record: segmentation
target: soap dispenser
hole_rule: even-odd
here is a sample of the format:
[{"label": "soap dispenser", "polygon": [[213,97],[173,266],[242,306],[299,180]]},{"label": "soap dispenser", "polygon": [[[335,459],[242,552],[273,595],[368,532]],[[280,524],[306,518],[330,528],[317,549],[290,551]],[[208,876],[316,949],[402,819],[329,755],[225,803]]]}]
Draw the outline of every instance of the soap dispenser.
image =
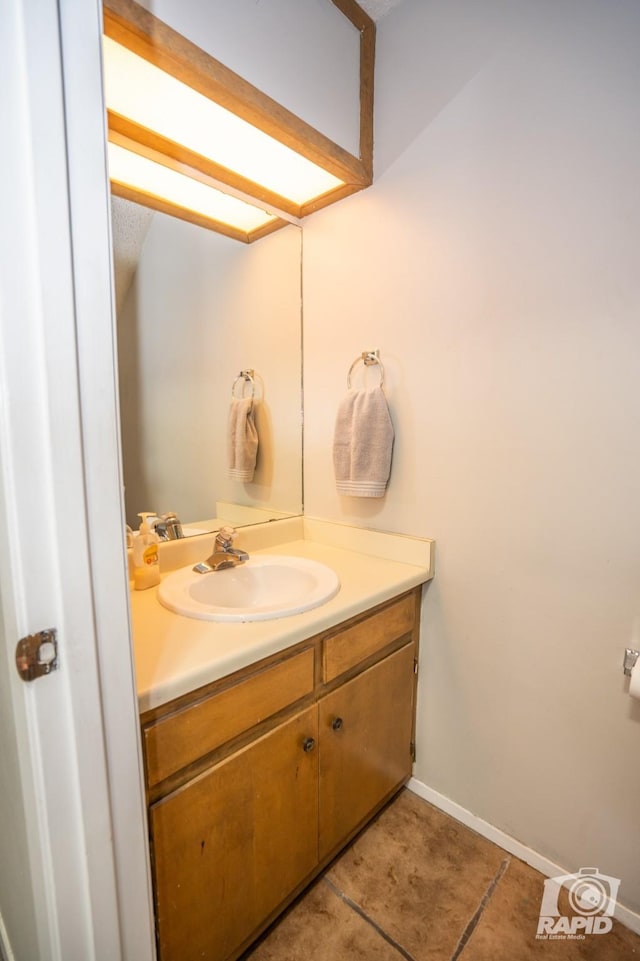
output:
[{"label": "soap dispenser", "polygon": [[134,539],[133,548],[134,586],[135,590],[143,590],[157,585],[160,581],[160,572],[158,556],[158,535],[153,531],[148,523],[147,518],[151,516],[155,516],[153,512],[142,512],[137,515],[142,519],[138,535]]}]

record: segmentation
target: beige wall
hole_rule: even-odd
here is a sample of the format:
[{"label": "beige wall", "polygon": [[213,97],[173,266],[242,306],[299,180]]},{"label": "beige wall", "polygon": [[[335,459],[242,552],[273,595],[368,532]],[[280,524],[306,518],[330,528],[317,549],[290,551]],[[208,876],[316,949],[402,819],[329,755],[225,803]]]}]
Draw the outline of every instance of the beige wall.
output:
[{"label": "beige wall", "polygon": [[[426,594],[416,775],[420,780],[568,869],[591,865],[622,879],[620,901],[640,910],[640,764],[640,705],[627,697],[620,663],[640,608],[640,6],[635,0],[565,0],[502,4],[488,0],[407,0],[379,24],[377,69],[376,182],[371,189],[309,219],[304,232],[305,392],[305,508],[308,515],[437,538],[437,575]],[[333,421],[350,363],[363,349],[379,348],[387,370],[387,391],[397,435],[391,484],[383,502],[337,497],[330,463]]]}]

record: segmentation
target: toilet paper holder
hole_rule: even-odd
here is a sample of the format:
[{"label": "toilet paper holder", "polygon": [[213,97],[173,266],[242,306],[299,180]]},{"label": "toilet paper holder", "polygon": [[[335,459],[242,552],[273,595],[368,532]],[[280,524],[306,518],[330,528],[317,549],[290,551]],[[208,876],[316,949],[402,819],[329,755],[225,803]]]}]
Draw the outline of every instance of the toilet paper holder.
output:
[{"label": "toilet paper holder", "polygon": [[640,656],[640,651],[632,649],[626,648],[623,663],[623,668],[625,676],[631,676],[632,670]]}]

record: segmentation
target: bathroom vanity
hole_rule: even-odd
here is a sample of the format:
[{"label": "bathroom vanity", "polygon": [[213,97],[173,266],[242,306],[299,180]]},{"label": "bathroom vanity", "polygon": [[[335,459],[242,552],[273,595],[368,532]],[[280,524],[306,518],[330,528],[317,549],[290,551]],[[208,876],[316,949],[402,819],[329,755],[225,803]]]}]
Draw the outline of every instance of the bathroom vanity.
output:
[{"label": "bathroom vanity", "polygon": [[[236,958],[407,780],[412,768],[421,586],[432,574],[431,558],[423,567],[303,541],[275,548],[321,556],[338,570],[343,586],[339,595],[315,611],[262,624],[211,624],[152,609],[152,590],[133,600],[134,636],[142,607],[154,612],[140,658],[149,660],[149,638],[165,624],[164,653],[155,657],[156,673],[166,678],[162,695],[147,688],[141,699],[141,717],[159,955],[161,961],[187,961],[198,958],[222,961]],[[188,678],[166,668],[180,655],[167,649],[181,643],[188,648],[190,633],[194,643],[208,644],[212,679],[189,689]],[[216,664],[216,652],[227,665],[235,631],[238,666],[232,671]]]}]

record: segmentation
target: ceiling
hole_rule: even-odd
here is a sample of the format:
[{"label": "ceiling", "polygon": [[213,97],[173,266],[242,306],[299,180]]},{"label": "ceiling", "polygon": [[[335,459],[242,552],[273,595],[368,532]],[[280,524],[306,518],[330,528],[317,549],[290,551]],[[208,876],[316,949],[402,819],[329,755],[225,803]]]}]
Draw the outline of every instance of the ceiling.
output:
[{"label": "ceiling", "polygon": [[136,271],[143,244],[153,216],[151,209],[127,202],[117,197],[111,196],[113,246],[114,250],[114,278],[116,297],[116,310],[120,311]]},{"label": "ceiling", "polygon": [[398,5],[403,0],[358,0],[359,4],[374,20],[378,20],[385,16],[392,9]]}]

